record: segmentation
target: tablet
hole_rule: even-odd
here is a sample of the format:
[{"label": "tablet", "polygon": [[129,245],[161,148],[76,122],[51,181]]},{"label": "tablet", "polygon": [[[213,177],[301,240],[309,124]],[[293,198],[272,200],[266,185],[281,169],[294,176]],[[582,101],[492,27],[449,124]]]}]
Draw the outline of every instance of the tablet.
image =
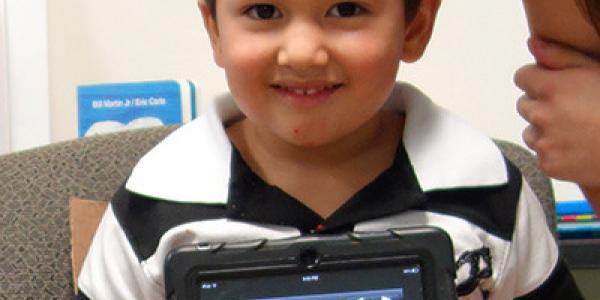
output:
[{"label": "tablet", "polygon": [[166,299],[191,300],[239,299],[250,300],[300,299],[315,300],[444,300],[457,298],[454,285],[455,267],[451,240],[445,232],[434,227],[421,227],[378,232],[358,232],[336,235],[312,235],[280,240],[258,240],[240,243],[216,243],[184,246],[174,250],[167,256],[165,266]]}]

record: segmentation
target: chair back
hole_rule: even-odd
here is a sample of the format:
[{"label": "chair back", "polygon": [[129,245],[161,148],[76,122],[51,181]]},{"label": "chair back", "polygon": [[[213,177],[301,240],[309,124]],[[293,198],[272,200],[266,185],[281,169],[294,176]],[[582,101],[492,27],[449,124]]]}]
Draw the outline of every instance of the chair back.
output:
[{"label": "chair back", "polygon": [[53,144],[30,150],[0,156],[0,299],[69,299],[73,297],[71,262],[71,249],[69,225],[69,199],[73,196],[90,199],[109,200],[126,178],[139,158],[177,126],[148,128],[91,137]]},{"label": "chair back", "polygon": [[[125,180],[140,157],[178,126],[148,128],[96,136],[54,144],[30,150],[0,156],[0,299],[67,299],[73,296],[69,218],[69,198],[75,196],[88,199],[109,200]],[[549,226],[555,231],[554,208],[554,198],[549,180],[536,168],[535,159],[531,153],[519,146],[509,142],[497,140],[498,145],[509,159],[519,167],[539,198],[546,213]]]},{"label": "chair back", "polygon": [[520,169],[521,172],[525,179],[531,187],[543,207],[546,217],[546,221],[554,236],[557,237],[555,203],[555,199],[553,190],[550,179],[542,173],[540,169],[537,166],[537,160],[533,154],[528,150],[514,143],[502,140],[496,139],[495,142],[507,158]]}]

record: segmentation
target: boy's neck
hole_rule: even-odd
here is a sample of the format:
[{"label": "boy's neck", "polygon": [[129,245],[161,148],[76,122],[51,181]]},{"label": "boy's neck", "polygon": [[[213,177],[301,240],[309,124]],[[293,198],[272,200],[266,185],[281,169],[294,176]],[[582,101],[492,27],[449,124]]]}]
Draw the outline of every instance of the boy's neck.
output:
[{"label": "boy's neck", "polygon": [[227,131],[230,138],[252,170],[269,184],[277,186],[303,203],[324,217],[333,212],[350,197],[374,179],[393,163],[404,125],[404,117],[395,111],[384,110],[362,127],[350,135],[332,143],[323,146],[310,148],[293,145],[280,140],[257,129],[246,118],[232,125]]}]

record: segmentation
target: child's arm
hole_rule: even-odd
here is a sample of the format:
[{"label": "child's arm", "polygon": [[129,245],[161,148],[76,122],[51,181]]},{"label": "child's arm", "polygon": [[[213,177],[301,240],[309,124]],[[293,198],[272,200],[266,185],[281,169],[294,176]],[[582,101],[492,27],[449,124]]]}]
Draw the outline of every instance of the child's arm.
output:
[{"label": "child's arm", "polygon": [[597,211],[600,211],[600,67],[600,61],[577,51],[560,45],[546,42],[533,38],[529,43],[530,49],[536,60],[537,64],[522,67],[515,75],[515,83],[526,93],[518,101],[517,108],[522,117],[531,124],[523,131],[523,138],[526,144],[537,153],[539,167],[548,175],[556,178],[577,182]]},{"label": "child's arm", "polygon": [[107,209],[97,230],[83,265],[78,281],[81,295],[78,299],[118,299],[127,300],[156,299],[164,298],[164,292],[161,286],[151,280],[144,271],[128,240],[115,215],[111,204]]},{"label": "child's arm", "polygon": [[577,300],[583,299],[568,268],[559,255],[558,246],[546,222],[546,217],[540,202],[524,179],[516,212],[511,245],[506,250],[505,255],[497,257],[502,264],[496,264],[499,274],[496,286],[488,299],[493,300],[515,299],[520,300],[532,300],[536,299],[553,300],[560,300],[564,299]]}]

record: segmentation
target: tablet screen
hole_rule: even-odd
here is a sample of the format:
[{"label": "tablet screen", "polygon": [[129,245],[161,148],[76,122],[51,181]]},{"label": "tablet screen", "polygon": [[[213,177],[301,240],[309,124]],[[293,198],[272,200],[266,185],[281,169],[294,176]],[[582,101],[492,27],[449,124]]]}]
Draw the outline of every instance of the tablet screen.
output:
[{"label": "tablet screen", "polygon": [[315,300],[398,300],[406,299],[417,300],[423,300],[422,268],[419,264],[355,268],[353,269],[307,271],[289,274],[277,274],[239,278],[230,278],[222,280],[206,280],[198,277],[196,283],[200,300],[217,299],[262,300],[298,300],[302,299]]}]

